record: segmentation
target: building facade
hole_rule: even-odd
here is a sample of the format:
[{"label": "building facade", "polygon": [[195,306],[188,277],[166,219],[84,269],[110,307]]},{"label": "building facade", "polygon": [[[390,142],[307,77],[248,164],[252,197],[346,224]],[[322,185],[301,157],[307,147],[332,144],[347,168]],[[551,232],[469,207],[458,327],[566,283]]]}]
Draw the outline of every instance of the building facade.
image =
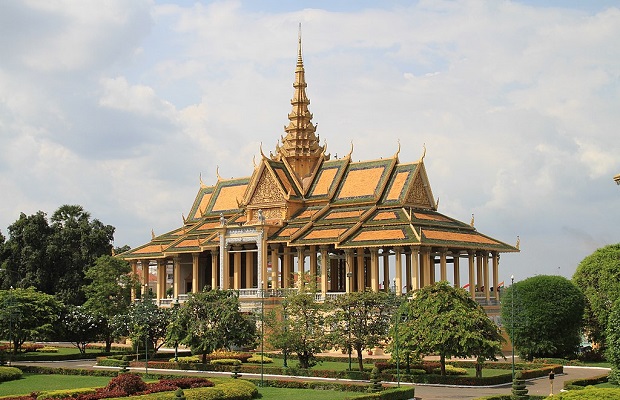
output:
[{"label": "building facade", "polygon": [[153,234],[150,242],[118,256],[130,262],[134,271],[144,279],[143,290],[152,290],[161,305],[168,305],[206,287],[238,290],[241,298],[280,297],[283,289],[312,285],[316,290],[318,300],[352,291],[373,290],[393,290],[397,295],[421,288],[440,280],[451,280],[455,286],[467,287],[472,297],[487,306],[496,305],[499,299],[499,253],[519,251],[518,246],[512,246],[478,232],[472,223],[463,223],[438,212],[424,164],[424,155],[415,162],[401,163],[399,159],[400,146],[391,157],[359,162],[352,161],[353,146],[346,157],[333,159],[319,141],[309,108],[300,39],[295,73],[294,92],[285,133],[267,157],[260,148],[260,159],[251,176],[235,179],[218,179],[212,187],[202,184],[182,226],[162,235]]}]

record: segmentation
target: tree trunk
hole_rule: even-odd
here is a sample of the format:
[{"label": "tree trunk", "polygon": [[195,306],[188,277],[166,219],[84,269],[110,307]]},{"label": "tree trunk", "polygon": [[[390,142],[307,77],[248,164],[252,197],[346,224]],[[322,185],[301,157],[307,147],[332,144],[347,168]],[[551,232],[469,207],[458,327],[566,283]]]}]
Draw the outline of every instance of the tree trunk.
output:
[{"label": "tree trunk", "polygon": [[361,346],[356,346],[356,349],[358,364],[359,371],[364,371],[363,362],[363,356],[362,352],[363,350]]},{"label": "tree trunk", "polygon": [[445,364],[445,354],[441,353],[440,356],[441,374],[441,376],[445,376],[446,375]]},{"label": "tree trunk", "polygon": [[475,367],[476,374],[476,378],[482,378],[483,361],[482,361],[478,359],[476,362]]}]

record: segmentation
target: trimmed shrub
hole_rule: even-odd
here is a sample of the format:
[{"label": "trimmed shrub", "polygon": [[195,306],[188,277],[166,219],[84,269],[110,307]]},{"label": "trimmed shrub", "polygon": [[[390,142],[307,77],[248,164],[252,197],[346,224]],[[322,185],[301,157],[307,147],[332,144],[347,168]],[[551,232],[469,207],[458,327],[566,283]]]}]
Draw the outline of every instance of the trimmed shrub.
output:
[{"label": "trimmed shrub", "polygon": [[248,364],[249,363],[261,364],[261,357],[262,359],[262,363],[264,364],[269,363],[273,363],[273,361],[270,357],[264,356],[260,357],[262,356],[258,354],[256,355],[254,355],[247,360]]},{"label": "trimmed shrub", "polygon": [[402,387],[400,388],[393,388],[381,391],[376,393],[368,394],[364,396],[347,397],[344,399],[367,400],[375,400],[379,399],[384,400],[406,400],[413,399],[415,392],[415,388],[411,387]]},{"label": "trimmed shrub", "polygon": [[67,389],[47,391],[43,391],[38,394],[37,400],[54,399],[74,398],[81,395],[95,393],[97,389],[91,388],[80,388],[76,389]]},{"label": "trimmed shrub", "polygon": [[97,365],[100,366],[117,367],[121,367],[125,366],[126,362],[122,359],[122,355],[118,358],[106,357],[97,357]]},{"label": "trimmed shrub", "polygon": [[37,349],[36,352],[41,353],[56,353],[58,352],[58,348],[50,346],[45,346]]},{"label": "trimmed shrub", "polygon": [[213,365],[227,365],[229,366],[240,365],[243,363],[238,359],[214,359],[216,360],[212,360],[209,362]]},{"label": "trimmed shrub", "polygon": [[147,386],[140,376],[133,374],[128,373],[119,375],[111,380],[106,387],[106,391],[112,391],[119,390],[127,395],[131,395],[146,390]]},{"label": "trimmed shrub", "polygon": [[183,356],[181,357],[177,357],[178,362],[177,360],[176,362],[174,358],[169,359],[169,362],[188,363],[200,363],[201,361],[200,357],[198,356]]},{"label": "trimmed shrub", "polygon": [[42,348],[45,347],[43,344],[29,343],[25,343],[21,345],[20,350],[23,352],[36,352],[37,350]]},{"label": "trimmed shrub", "polygon": [[[448,364],[446,364],[445,369],[446,375],[467,375],[467,370],[463,368],[456,367],[452,365]],[[437,374],[441,374],[441,368],[434,368],[433,373]]]},{"label": "trimmed shrub", "polygon": [[252,355],[251,353],[245,352],[228,351],[224,350],[218,350],[207,355],[207,360],[210,361],[220,359],[236,359],[242,362],[246,362]]},{"label": "trimmed shrub", "polygon": [[587,386],[600,384],[601,383],[606,383],[608,380],[608,374],[603,374],[605,375],[601,375],[589,378],[570,380],[564,382],[564,389],[569,390],[580,390]]},{"label": "trimmed shrub", "polygon": [[0,382],[2,382],[20,379],[21,378],[23,374],[21,369],[14,367],[0,367]]},{"label": "trimmed shrub", "polygon": [[582,390],[561,392],[548,397],[548,399],[561,400],[567,399],[592,400],[616,400],[620,398],[620,389],[612,388],[602,388],[588,387]]}]

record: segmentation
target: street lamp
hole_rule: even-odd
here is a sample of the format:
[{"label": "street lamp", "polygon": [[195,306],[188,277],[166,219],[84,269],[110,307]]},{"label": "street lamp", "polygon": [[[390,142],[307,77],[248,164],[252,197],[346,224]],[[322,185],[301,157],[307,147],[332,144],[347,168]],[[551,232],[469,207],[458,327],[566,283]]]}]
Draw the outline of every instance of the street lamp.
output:
[{"label": "street lamp", "polygon": [[[145,377],[148,377],[148,335],[148,330],[149,326],[148,321],[148,311],[147,313],[145,323],[145,373]],[[148,294],[148,283],[145,283],[144,286],[143,305],[144,303],[146,305]],[[145,310],[146,312],[146,307]]]},{"label": "street lamp", "polygon": [[263,281],[260,282],[261,305],[261,385],[259,386],[264,387],[264,380],[263,382],[264,374],[264,290]]},{"label": "street lamp", "polygon": [[[178,309],[180,304],[178,298],[177,296],[173,304],[173,309],[175,310],[174,314],[175,324],[176,326],[178,315]],[[175,362],[178,362],[178,337],[175,332],[175,336],[177,336],[177,338],[175,341],[175,354],[174,358]]]},{"label": "street lamp", "polygon": [[[350,372],[352,369],[352,356],[351,333],[351,304],[349,300],[348,309],[348,347],[348,360],[349,365],[348,367]],[[352,291],[351,280],[353,274],[350,270],[346,275],[348,279],[349,287],[349,293],[353,292]]]},{"label": "street lamp", "polygon": [[[286,299],[285,299],[282,304],[283,314],[285,337],[288,338],[288,329],[287,312],[287,308]],[[288,350],[288,345],[289,344],[285,343],[285,347],[283,353],[283,368],[286,369],[288,368],[287,362]]]},{"label": "street lamp", "polygon": [[400,387],[400,368],[399,345],[399,331],[400,309],[400,302],[398,298],[397,293],[396,279],[394,277],[393,283],[393,287],[394,301],[396,305],[395,333],[395,339],[394,337],[396,359],[397,375],[397,386]]},{"label": "street lamp", "polygon": [[515,367],[514,346],[515,333],[514,328],[514,305],[515,307],[514,300],[514,275],[511,275],[511,327],[512,335],[511,342],[512,364],[512,379],[514,382],[515,376]]}]

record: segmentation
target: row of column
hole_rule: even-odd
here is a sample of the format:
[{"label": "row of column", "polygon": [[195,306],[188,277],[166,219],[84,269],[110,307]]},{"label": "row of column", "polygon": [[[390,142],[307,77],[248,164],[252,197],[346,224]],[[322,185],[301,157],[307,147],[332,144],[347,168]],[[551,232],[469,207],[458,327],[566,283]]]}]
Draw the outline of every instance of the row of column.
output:
[{"label": "row of column", "polygon": [[[375,248],[347,249],[335,252],[328,246],[289,247],[270,244],[268,259],[272,269],[268,276],[268,262],[261,263],[254,255],[256,250],[247,246],[233,246],[227,253],[228,257],[223,257],[224,265],[220,265],[217,248],[210,251],[210,282],[202,282],[213,287],[219,287],[219,278],[222,273],[223,289],[241,289],[258,288],[269,289],[290,288],[311,283],[310,279],[316,279],[323,295],[329,292],[349,292],[369,289],[374,291],[395,289],[397,295],[424,287],[447,279],[448,264],[453,264],[453,283],[456,288],[461,286],[460,276],[461,258],[467,258],[468,278],[467,286],[472,298],[499,299],[498,282],[499,256],[498,252],[476,251],[465,252],[414,247],[396,247],[390,250]],[[156,261],[157,276],[156,295],[159,299],[166,297],[166,270],[167,260],[160,259]],[[173,296],[176,298],[186,290],[181,288],[181,258],[177,256],[173,260]],[[192,253],[192,293],[201,290],[199,264],[200,253]],[[142,260],[142,282],[149,282],[149,260]],[[391,258],[394,257],[394,276],[390,285]],[[383,258],[383,278],[381,282],[379,273],[380,259]],[[138,261],[134,261],[131,267],[136,274]],[[306,259],[309,259],[309,270],[306,276]],[[438,277],[436,264],[440,264]],[[256,281],[258,276],[262,277],[261,282]],[[149,289],[143,284],[143,292]]]}]

